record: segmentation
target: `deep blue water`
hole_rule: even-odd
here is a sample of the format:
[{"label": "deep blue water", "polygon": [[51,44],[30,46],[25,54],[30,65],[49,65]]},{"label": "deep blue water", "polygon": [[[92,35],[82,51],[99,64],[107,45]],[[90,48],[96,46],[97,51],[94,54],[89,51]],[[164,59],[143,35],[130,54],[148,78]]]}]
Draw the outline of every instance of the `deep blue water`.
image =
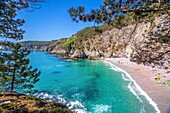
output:
[{"label": "deep blue water", "polygon": [[117,71],[114,67],[109,64],[105,63],[102,61],[90,61],[86,60],[78,61],[71,61],[63,60],[56,56],[49,54],[45,52],[32,52],[29,56],[30,60],[31,60],[30,64],[35,68],[37,68],[41,71],[40,80],[39,82],[35,84],[35,88],[39,89],[39,93],[34,96],[46,99],[50,101],[59,101],[64,103],[70,108],[72,108],[80,113],[82,112],[101,113],[154,113],[156,112],[153,106],[149,102],[137,89],[134,84],[123,72]]}]

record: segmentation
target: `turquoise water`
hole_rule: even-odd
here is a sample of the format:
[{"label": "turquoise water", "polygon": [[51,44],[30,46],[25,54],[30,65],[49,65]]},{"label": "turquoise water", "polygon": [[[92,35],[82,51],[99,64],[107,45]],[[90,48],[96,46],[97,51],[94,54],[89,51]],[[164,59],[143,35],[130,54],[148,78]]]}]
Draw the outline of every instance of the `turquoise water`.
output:
[{"label": "turquoise water", "polygon": [[49,54],[44,52],[33,52],[28,56],[31,60],[31,64],[34,68],[37,67],[41,71],[40,80],[35,86],[39,91],[35,96],[46,99],[50,101],[57,101],[62,102],[75,111],[77,111],[80,113],[84,112],[99,113],[155,113],[156,111],[146,98],[142,95],[140,93],[136,88],[131,80],[127,78],[125,74],[118,71],[112,66],[101,61],[86,61],[88,60],[80,61],[69,61],[63,60],[58,57]]}]

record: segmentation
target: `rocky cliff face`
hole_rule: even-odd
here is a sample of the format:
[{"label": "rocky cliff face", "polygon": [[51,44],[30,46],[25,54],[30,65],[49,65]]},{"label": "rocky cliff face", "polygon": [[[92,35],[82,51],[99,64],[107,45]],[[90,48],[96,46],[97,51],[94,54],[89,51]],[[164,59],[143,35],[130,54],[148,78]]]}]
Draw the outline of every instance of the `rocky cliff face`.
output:
[{"label": "rocky cliff face", "polygon": [[64,44],[67,40],[67,38],[62,38],[64,39],[56,40],[51,41],[51,42],[48,47],[47,50],[49,52],[52,54],[56,54],[60,56],[65,56],[66,52],[66,49],[64,48],[62,48],[63,42]]},{"label": "rocky cliff face", "polygon": [[[83,37],[79,32],[73,36],[72,37],[73,41],[69,43],[67,47],[65,48],[62,47],[63,44],[68,42],[69,39],[64,39],[64,41],[58,40],[58,42],[62,42],[63,43],[58,43],[53,47],[51,52],[57,54],[61,54],[66,57],[73,58],[87,58],[91,59],[100,58],[123,57],[129,58],[133,61],[140,63],[150,64],[154,64],[162,65],[166,68],[170,67],[170,19],[168,15],[164,15],[160,16],[157,16],[152,22],[148,21],[138,22],[131,24],[121,28],[121,29],[114,28],[114,27],[101,33],[97,33],[90,35],[89,35],[84,34],[86,33],[82,34],[87,36],[84,38],[80,38]],[[87,29],[87,33],[89,32],[89,34],[91,34],[90,33]]]}]

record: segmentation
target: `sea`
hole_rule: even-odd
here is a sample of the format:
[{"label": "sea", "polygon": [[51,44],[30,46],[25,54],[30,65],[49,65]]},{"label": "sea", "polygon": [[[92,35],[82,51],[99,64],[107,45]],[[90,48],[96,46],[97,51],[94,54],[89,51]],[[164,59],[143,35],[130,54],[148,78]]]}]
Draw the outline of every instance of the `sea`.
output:
[{"label": "sea", "polygon": [[38,68],[41,72],[40,81],[35,84],[35,88],[38,89],[38,93],[34,94],[34,96],[48,100],[48,101],[61,102],[64,104],[75,113],[160,113],[159,109],[149,96],[145,93],[131,77],[128,73],[121,69],[105,61],[82,60],[78,61],[74,60],[64,60],[57,56],[50,54],[46,52],[33,52],[28,56],[30,59],[30,64],[34,68]]}]

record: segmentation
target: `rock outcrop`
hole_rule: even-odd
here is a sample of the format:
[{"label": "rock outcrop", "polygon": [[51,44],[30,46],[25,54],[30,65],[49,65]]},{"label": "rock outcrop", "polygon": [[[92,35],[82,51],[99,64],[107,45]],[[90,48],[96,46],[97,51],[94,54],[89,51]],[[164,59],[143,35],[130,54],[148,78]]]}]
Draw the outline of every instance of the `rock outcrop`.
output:
[{"label": "rock outcrop", "polygon": [[[121,57],[125,57],[130,59],[135,62],[140,63],[142,63],[152,65],[156,65],[154,64],[160,65],[166,68],[170,67],[170,17],[167,15],[163,15],[159,16],[156,16],[154,20],[150,21],[149,20],[145,20],[141,22],[136,22],[123,27],[120,29],[113,27],[110,29],[106,30],[103,32],[99,32],[95,33],[93,32],[94,28],[86,28],[71,37],[74,40],[70,42],[69,39],[65,39],[57,40],[55,46],[49,48],[48,50],[52,49],[52,51],[51,52],[61,56],[61,53],[63,57],[74,58],[87,58],[91,59],[102,58]],[[62,47],[63,44],[69,42],[68,46],[65,48]]]},{"label": "rock outcrop", "polygon": [[61,47],[63,44],[64,43],[67,41],[67,38],[63,38],[59,40],[55,40],[51,41],[51,42],[48,47],[47,50],[49,52],[52,54],[58,54],[56,55],[64,56],[66,53],[66,49]]},{"label": "rock outcrop", "polygon": [[46,100],[33,97],[34,96],[28,96],[24,94],[20,94],[12,92],[0,92],[0,112],[3,113],[72,113],[72,111],[68,109],[68,107],[67,106],[62,104],[62,103],[51,102],[47,102]]}]

